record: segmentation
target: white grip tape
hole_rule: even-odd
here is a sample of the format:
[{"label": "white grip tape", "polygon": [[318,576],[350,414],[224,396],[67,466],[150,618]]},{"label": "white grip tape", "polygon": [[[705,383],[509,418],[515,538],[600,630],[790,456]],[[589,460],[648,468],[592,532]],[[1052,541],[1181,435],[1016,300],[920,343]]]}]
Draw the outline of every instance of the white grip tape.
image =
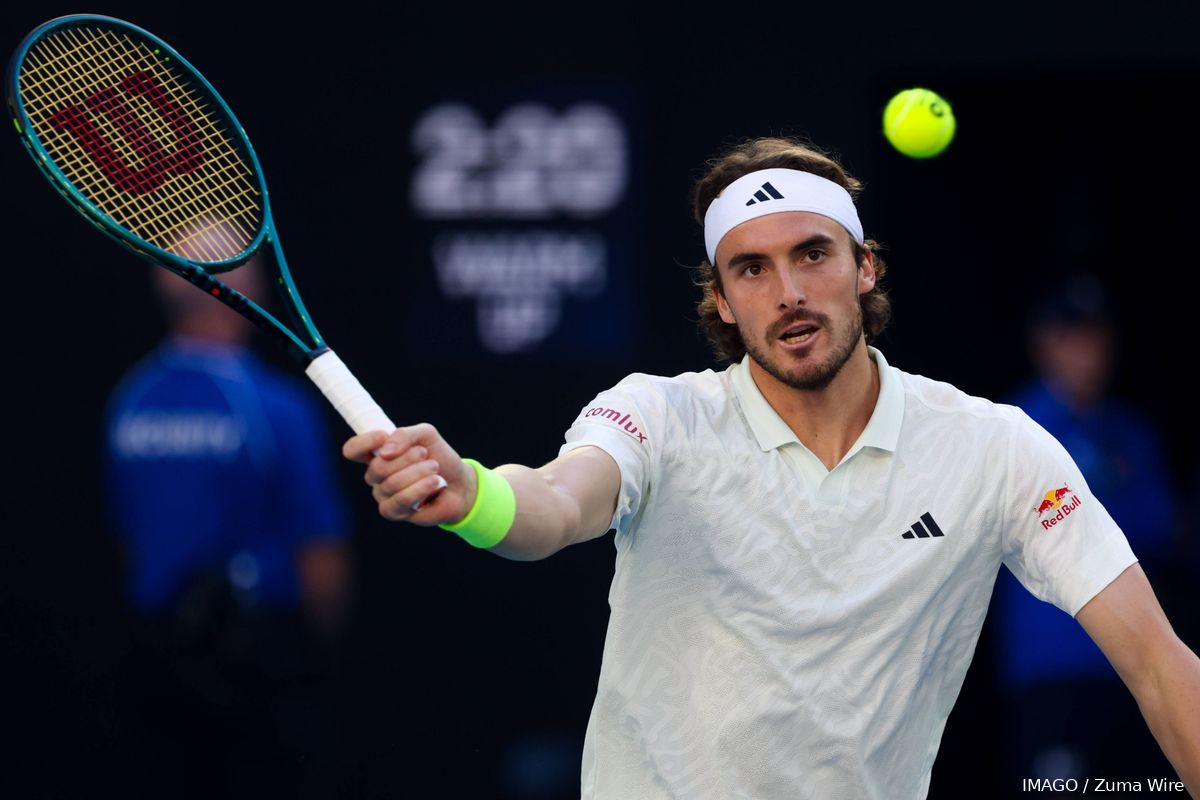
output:
[{"label": "white grip tape", "polygon": [[334,352],[330,349],[311,362],[305,372],[337,410],[357,435],[372,430],[384,430],[390,434],[396,427]]}]

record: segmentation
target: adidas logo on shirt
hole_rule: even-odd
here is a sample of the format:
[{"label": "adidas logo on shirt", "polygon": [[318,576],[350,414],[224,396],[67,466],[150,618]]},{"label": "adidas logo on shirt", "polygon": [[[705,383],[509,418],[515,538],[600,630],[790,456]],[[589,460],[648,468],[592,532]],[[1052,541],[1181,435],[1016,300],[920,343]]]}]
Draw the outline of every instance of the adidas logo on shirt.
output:
[{"label": "adidas logo on shirt", "polygon": [[783,199],[784,197],[770,182],[766,182],[762,186],[744,205],[750,206],[760,202],[765,202],[771,199]]},{"label": "adidas logo on shirt", "polygon": [[929,512],[922,514],[919,521],[913,524],[911,528],[902,534],[902,538],[907,539],[922,538],[941,537],[945,536]]}]

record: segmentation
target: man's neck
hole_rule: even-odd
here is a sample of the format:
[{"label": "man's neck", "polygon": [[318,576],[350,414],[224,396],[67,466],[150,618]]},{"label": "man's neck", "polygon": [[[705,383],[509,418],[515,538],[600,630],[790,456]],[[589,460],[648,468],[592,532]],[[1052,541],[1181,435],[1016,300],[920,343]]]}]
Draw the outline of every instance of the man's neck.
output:
[{"label": "man's neck", "polygon": [[830,471],[837,465],[861,435],[873,414],[880,391],[879,367],[869,355],[864,341],[860,341],[850,358],[830,384],[822,390],[799,390],[777,380],[752,359],[748,359],[751,376],[766,401],[809,450],[815,454]]}]

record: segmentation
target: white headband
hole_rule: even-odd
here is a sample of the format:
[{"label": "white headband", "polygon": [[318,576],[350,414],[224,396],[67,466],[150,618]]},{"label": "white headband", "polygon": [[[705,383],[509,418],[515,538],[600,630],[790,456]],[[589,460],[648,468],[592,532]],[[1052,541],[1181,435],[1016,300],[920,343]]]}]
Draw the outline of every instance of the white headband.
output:
[{"label": "white headband", "polygon": [[704,230],[706,248],[710,264],[716,265],[715,255],[719,242],[733,228],[749,220],[769,214],[792,211],[806,211],[829,217],[842,225],[860,245],[864,244],[863,230],[850,194],[840,185],[808,172],[782,168],[771,168],[750,173],[732,182],[710,205],[705,215]]}]

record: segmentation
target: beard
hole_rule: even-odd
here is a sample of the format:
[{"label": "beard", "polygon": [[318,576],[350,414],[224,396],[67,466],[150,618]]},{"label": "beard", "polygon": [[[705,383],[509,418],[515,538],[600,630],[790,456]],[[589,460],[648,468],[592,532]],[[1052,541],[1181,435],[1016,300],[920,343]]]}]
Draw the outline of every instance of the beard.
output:
[{"label": "beard", "polygon": [[[863,317],[860,303],[855,303],[855,315],[848,321],[841,331],[836,331],[828,325],[828,317],[803,314],[793,315],[778,322],[771,330],[777,340],[779,334],[797,322],[811,321],[819,325],[822,331],[832,337],[831,350],[825,360],[799,372],[787,369],[792,365],[772,361],[768,354],[768,347],[751,336],[739,326],[739,332],[749,356],[766,372],[780,382],[792,388],[807,391],[816,391],[825,389],[841,371],[850,358],[863,334]],[[790,360],[790,356],[783,354],[781,358]]]}]

